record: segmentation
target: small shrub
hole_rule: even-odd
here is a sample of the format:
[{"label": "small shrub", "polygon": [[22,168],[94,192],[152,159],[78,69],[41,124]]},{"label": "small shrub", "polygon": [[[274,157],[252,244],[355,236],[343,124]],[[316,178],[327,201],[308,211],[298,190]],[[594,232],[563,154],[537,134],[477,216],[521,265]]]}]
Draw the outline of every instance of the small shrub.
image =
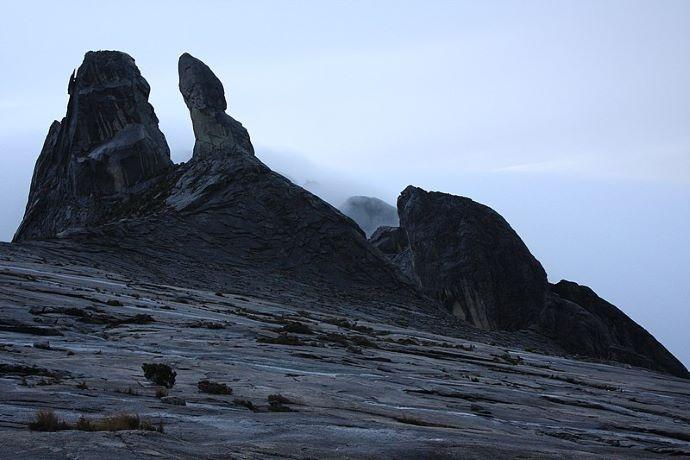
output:
[{"label": "small shrub", "polygon": [[287,398],[280,394],[272,394],[267,397],[269,404],[292,404],[293,402]]},{"label": "small shrub", "polygon": [[312,334],[314,333],[308,325],[295,321],[288,321],[280,330],[281,332],[301,334]]},{"label": "small shrub", "polygon": [[363,354],[362,349],[359,347],[353,345],[349,345],[348,347],[347,345],[347,350],[352,353],[357,354]]},{"label": "small shrub", "polygon": [[419,345],[419,343],[415,340],[411,338],[402,338],[396,340],[397,343],[403,345]]},{"label": "small shrub", "polygon": [[372,341],[366,337],[364,336],[354,336],[354,335],[349,337],[352,342],[361,347],[370,348],[378,348],[378,346]]},{"label": "small shrub", "polygon": [[34,348],[46,350],[50,350],[52,349],[50,345],[49,341],[46,340],[44,341],[35,342],[33,345]]},{"label": "small shrub", "polygon": [[293,403],[287,398],[280,394],[272,394],[267,397],[269,404],[269,411],[276,412],[294,412],[294,410],[285,405]]},{"label": "small shrub", "polygon": [[151,315],[147,314],[137,314],[133,316],[119,321],[118,320],[117,324],[148,324],[156,321]]},{"label": "small shrub", "polygon": [[155,397],[160,399],[169,395],[169,392],[167,388],[163,387],[160,387],[156,389]]},{"label": "small shrub", "polygon": [[197,386],[200,392],[204,393],[222,395],[228,395],[232,394],[232,389],[227,386],[226,384],[222,383],[213,382],[208,380],[202,380],[198,382]]},{"label": "small shrub", "polygon": [[36,413],[35,420],[27,425],[31,431],[38,431],[51,432],[71,429],[70,425],[66,422],[59,419],[52,410],[40,410]]},{"label": "small shrub", "polygon": [[176,377],[176,373],[169,365],[160,363],[144,363],[142,366],[145,378],[158,385],[168,388],[172,388],[174,385]]},{"label": "small shrub", "polygon": [[112,432],[130,430],[156,431],[162,433],[164,432],[162,419],[157,426],[150,422],[141,420],[139,416],[135,414],[128,414],[124,413],[95,420],[91,420],[81,416],[74,426],[74,429],[85,431],[108,431]]},{"label": "small shrub", "polygon": [[512,355],[507,351],[500,355],[494,355],[494,361],[499,362],[503,361],[504,362],[513,365],[517,365],[523,362],[522,358],[518,355]]},{"label": "small shrub", "polygon": [[108,299],[106,302],[107,305],[112,306],[123,306],[123,303],[118,300],[114,299]]},{"label": "small shrub", "polygon": [[189,326],[191,328],[203,328],[217,330],[221,329],[225,329],[225,324],[219,322],[205,321],[195,321],[197,322],[190,323]]},{"label": "small shrub", "polygon": [[253,404],[251,401],[242,399],[234,399],[233,403],[238,406],[241,406],[246,408],[254,412],[258,410]]},{"label": "small shrub", "polygon": [[81,390],[85,390],[89,389],[89,388],[85,381],[83,381],[76,385],[77,388]]}]

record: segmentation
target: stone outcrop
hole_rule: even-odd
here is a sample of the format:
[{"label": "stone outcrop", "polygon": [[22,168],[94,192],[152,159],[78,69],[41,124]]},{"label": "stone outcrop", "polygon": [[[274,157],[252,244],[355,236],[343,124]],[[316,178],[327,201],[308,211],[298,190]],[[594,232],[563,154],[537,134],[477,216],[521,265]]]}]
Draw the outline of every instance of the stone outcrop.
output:
[{"label": "stone outcrop", "polygon": [[570,281],[562,280],[551,287],[551,295],[536,324],[536,329],[555,340],[567,351],[571,353],[631,364],[665,372],[682,377],[690,377],[688,371],[681,362],[677,359],[645,329],[636,323],[615,306],[600,297],[590,288]]},{"label": "stone outcrop", "polygon": [[225,113],[227,106],[223,87],[220,81],[206,64],[185,52],[180,58],[178,63],[179,87],[191,116],[196,142],[194,148],[194,158],[212,158],[218,156],[230,155],[235,153],[254,154],[254,150],[247,130],[237,121]]},{"label": "stone outcrop", "polygon": [[530,330],[547,337],[568,353],[592,358],[622,362],[657,370],[683,377],[690,377],[686,368],[650,334],[613,305],[600,298],[589,288],[565,280],[550,286],[543,268],[509,224],[495,211],[470,199],[437,192],[429,192],[411,186],[402,191],[398,201],[401,228],[379,228],[369,241],[385,254],[425,292],[440,301],[456,316],[485,330]]},{"label": "stone outcrop", "polygon": [[398,205],[401,225],[409,241],[416,276],[423,290],[439,300],[458,317],[484,329],[514,330],[526,327],[543,305],[548,287],[545,271],[512,228],[500,215],[488,207],[466,198],[435,192],[428,192],[410,185],[400,194]]},{"label": "stone outcrop", "polygon": [[266,287],[269,279],[277,290],[291,284],[302,290],[316,290],[325,295],[331,288],[372,297],[398,298],[411,305],[424,302],[414,287],[382,254],[370,246],[359,227],[332,206],[268,168],[256,157],[247,131],[229,115],[223,85],[206,64],[186,53],[179,58],[179,88],[190,113],[196,138],[192,160],[176,166],[170,163],[166,141],[160,132],[151,106],[146,101],[148,87],[128,54],[114,52],[87,53],[84,62],[70,84],[71,99],[66,119],[52,126],[37,165],[27,213],[15,241],[24,241],[60,237],[64,248],[102,256],[101,264],[116,265],[116,269],[169,284],[226,289],[243,282],[249,291]]},{"label": "stone outcrop", "polygon": [[158,120],[148,100],[150,88],[130,56],[118,51],[87,52],[83,63],[69,81],[68,92],[70,96],[66,115],[63,120],[52,124],[35,168],[25,216],[15,236],[15,240],[54,238],[64,232],[90,226],[103,221],[115,203],[126,201],[130,195],[135,194],[153,180],[167,173],[172,166],[166,141],[158,126]]},{"label": "stone outcrop", "polygon": [[[65,118],[51,126],[35,168],[25,217],[15,237],[17,251],[60,258],[65,263],[96,267],[125,275],[133,282],[148,282],[256,296],[334,311],[346,299],[349,311],[364,317],[452,331],[468,337],[492,337],[509,342],[502,331],[510,330],[514,343],[608,360],[616,360],[688,377],[687,370],[647,332],[587,288],[564,282],[549,286],[543,268],[504,219],[490,208],[464,198],[407,187],[398,200],[400,228],[388,226],[373,233],[370,245],[357,223],[319,198],[271,170],[256,157],[247,131],[229,115],[222,83],[204,63],[185,53],[179,63],[180,90],[191,115],[195,136],[194,155],[189,162],[174,166],[148,97],[149,87],[129,55],[115,51],[89,52],[69,83],[70,100]],[[371,198],[358,205],[371,220],[362,228],[381,223],[384,212],[369,213],[368,209],[388,209]],[[448,311],[467,321],[459,323]]]},{"label": "stone outcrop", "polygon": [[414,270],[412,256],[412,252],[410,248],[406,233],[399,227],[382,226],[376,229],[369,239],[370,243],[388,257],[391,262],[399,268],[410,280],[414,281],[417,286],[422,286]]},{"label": "stone outcrop", "polygon": [[394,227],[399,225],[398,217],[396,208],[377,198],[364,196],[354,196],[347,199],[339,208],[341,212],[355,221],[369,238],[379,226],[389,226]]}]

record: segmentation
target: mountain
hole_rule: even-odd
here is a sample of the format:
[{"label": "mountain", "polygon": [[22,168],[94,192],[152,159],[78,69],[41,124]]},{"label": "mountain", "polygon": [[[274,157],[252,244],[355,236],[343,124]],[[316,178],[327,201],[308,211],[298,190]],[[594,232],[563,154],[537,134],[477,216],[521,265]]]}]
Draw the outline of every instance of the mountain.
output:
[{"label": "mountain", "polygon": [[617,361],[658,370],[686,378],[690,377],[687,369],[649,333],[614,306],[600,298],[589,288],[565,281],[550,286],[544,269],[510,225],[495,211],[470,199],[437,192],[428,192],[409,185],[398,198],[400,228],[380,228],[369,241],[384,253],[426,293],[439,301],[457,317],[485,330],[533,330],[549,338],[569,353],[599,359]]},{"label": "mountain", "polygon": [[396,208],[377,198],[364,196],[354,196],[347,199],[339,208],[341,212],[355,221],[367,236],[371,236],[376,229],[382,226],[398,226],[398,218]]},{"label": "mountain", "polygon": [[113,51],[87,52],[82,64],[69,80],[68,91],[70,96],[66,115],[61,122],[53,121],[36,164],[24,218],[13,241],[54,238],[65,233],[115,219],[111,211],[146,189],[150,188],[172,168],[169,149],[152,106],[148,103],[149,85],[141,75],[132,58],[127,54]]},{"label": "mountain", "polygon": [[[191,160],[174,165],[148,96],[149,87],[130,55],[115,51],[89,52],[69,81],[67,116],[52,125],[36,164],[25,216],[12,244],[0,244],[0,442],[6,458],[308,458],[615,458],[663,455],[690,456],[690,383],[685,368],[643,329],[588,288],[568,281],[550,284],[543,269],[508,223],[496,212],[469,199],[408,187],[397,200],[400,222],[389,220],[366,240],[363,221],[357,222],[266,166],[255,153],[247,128],[229,114],[223,85],[207,65],[185,52],[178,61],[179,90],[189,111],[195,138]],[[360,210],[383,208],[374,198],[354,199]]]},{"label": "mountain", "polygon": [[246,289],[265,289],[264,278],[275,279],[276,285],[292,284],[323,293],[332,290],[358,293],[365,297],[386,295],[407,305],[427,303],[387,259],[369,245],[359,226],[327,203],[269,169],[255,155],[247,130],[227,113],[223,86],[207,65],[186,53],[179,58],[180,91],[190,112],[196,140],[191,161],[173,166],[165,138],[158,128],[158,121],[147,99],[149,87],[129,55],[114,51],[87,52],[83,63],[69,81],[70,100],[65,118],[51,127],[35,168],[26,214],[13,241],[52,246],[54,251],[79,261],[86,254],[100,253],[99,264],[161,282],[224,289],[233,284],[243,284]]}]

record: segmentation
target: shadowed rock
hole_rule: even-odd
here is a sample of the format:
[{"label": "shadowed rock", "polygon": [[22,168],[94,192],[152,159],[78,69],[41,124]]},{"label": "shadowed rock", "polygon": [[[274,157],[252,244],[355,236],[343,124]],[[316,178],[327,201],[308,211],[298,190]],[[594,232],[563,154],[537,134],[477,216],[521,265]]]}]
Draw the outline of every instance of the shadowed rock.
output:
[{"label": "shadowed rock", "polygon": [[196,141],[194,151],[194,158],[205,158],[236,154],[255,154],[248,132],[241,124],[225,113],[227,105],[222,84],[209,67],[199,60],[185,52],[180,58],[178,63],[179,87],[185,102],[190,111]]},{"label": "shadowed rock", "polygon": [[[603,359],[614,359],[685,375],[658,347],[617,315],[607,315],[605,305],[577,290],[549,289],[544,271],[509,225],[495,211],[467,199],[408,187],[398,201],[402,230],[383,229],[371,238],[380,251],[368,243],[357,224],[323,201],[270,169],[255,156],[245,129],[225,113],[227,106],[222,85],[205,64],[186,54],[179,59],[180,88],[191,115],[196,139],[193,158],[185,164],[172,165],[152,107],[147,103],[148,87],[128,54],[116,52],[87,53],[84,62],[69,84],[70,100],[66,118],[51,127],[36,166],[27,211],[11,249],[31,258],[55,258],[61,264],[80,264],[126,275],[128,282],[151,282],[179,287],[240,293],[325,311],[344,308],[345,313],[438,331],[442,329],[486,339],[490,335],[453,319],[431,299],[424,297],[390,260],[425,291],[439,299],[458,316],[485,329],[524,330],[507,335],[499,332],[490,336],[523,346],[536,346],[545,351],[563,350]],[[53,241],[29,242],[29,240],[58,238]]]},{"label": "shadowed rock", "polygon": [[412,254],[406,234],[400,227],[395,227],[381,226],[369,237],[369,242],[389,258],[393,264],[397,266],[409,279],[414,281],[418,286],[422,286],[415,273],[413,265]]},{"label": "shadowed rock", "polygon": [[437,192],[429,192],[410,186],[403,191],[398,200],[400,221],[409,241],[415,273],[423,290],[438,299],[458,317],[484,329],[520,329],[530,324],[543,305],[548,286],[544,270],[509,224],[495,211],[470,199]]},{"label": "shadowed rock", "polygon": [[645,329],[636,323],[615,306],[600,297],[590,288],[570,281],[562,280],[551,287],[553,294],[545,309],[540,316],[537,327],[543,333],[556,339],[563,348],[573,353],[632,364],[638,366],[662,371],[681,377],[690,378],[688,371],[681,362],[677,359]]},{"label": "shadowed rock", "polygon": [[[222,84],[205,63],[185,53],[179,59],[179,88],[190,111],[196,138],[193,158],[185,164],[171,165],[151,107],[145,100],[149,90],[130,57],[123,53],[88,53],[70,88],[71,97],[67,119],[53,125],[38,163],[28,211],[17,240],[60,237],[60,252],[69,253],[71,259],[107,266],[133,277],[177,285],[250,292],[292,289],[303,293],[318,290],[320,296],[337,289],[342,294],[409,303],[405,308],[415,308],[416,303],[429,304],[383,255],[370,246],[356,224],[327,203],[269,169],[254,155],[249,136],[241,125],[225,113],[227,105]],[[143,133],[139,143],[127,143],[129,131]],[[153,161],[160,152],[166,161]],[[113,164],[113,159],[123,158],[123,164]],[[99,161],[106,167],[102,175]],[[78,169],[89,163],[92,168]],[[62,157],[68,158],[63,169]]]},{"label": "shadowed rock", "polygon": [[398,202],[401,228],[381,227],[369,241],[385,254],[424,291],[437,298],[457,316],[483,329],[532,330],[547,337],[568,353],[604,360],[611,360],[662,371],[681,377],[690,377],[687,369],[652,336],[617,308],[599,297],[589,288],[565,280],[553,286],[548,284],[544,270],[515,232],[501,216],[491,209],[467,198],[436,192],[429,192],[410,186],[401,193]]},{"label": "shadowed rock", "polygon": [[355,221],[369,238],[379,226],[397,226],[399,223],[396,208],[381,200],[374,197],[358,196],[354,196],[347,199],[339,208],[341,212]]},{"label": "shadowed rock", "polygon": [[51,238],[66,232],[97,224],[108,215],[113,204],[126,201],[128,195],[136,193],[149,181],[167,172],[171,166],[168,146],[158,126],[158,120],[152,107],[148,102],[149,86],[128,54],[115,51],[87,52],[82,64],[70,80],[68,90],[70,96],[66,117],[52,124],[35,168],[25,216],[15,236],[15,240]]}]

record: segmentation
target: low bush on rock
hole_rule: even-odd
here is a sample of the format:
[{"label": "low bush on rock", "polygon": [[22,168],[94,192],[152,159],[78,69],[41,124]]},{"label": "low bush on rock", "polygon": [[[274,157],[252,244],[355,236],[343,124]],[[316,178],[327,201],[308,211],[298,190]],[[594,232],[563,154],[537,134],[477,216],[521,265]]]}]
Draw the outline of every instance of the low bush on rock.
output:
[{"label": "low bush on rock", "polygon": [[204,393],[222,395],[228,395],[232,394],[232,389],[227,386],[226,384],[222,383],[213,382],[208,380],[202,380],[197,383],[197,386],[200,392]]},{"label": "low bush on rock", "polygon": [[138,430],[164,432],[164,426],[162,420],[156,425],[148,421],[141,420],[139,416],[135,414],[120,414],[99,419],[89,419],[83,416],[78,419],[76,423],[72,424],[59,418],[52,410],[39,410],[34,421],[28,424],[29,429],[33,431],[53,432],[67,430],[94,431],[111,431]]},{"label": "low bush on rock", "polygon": [[144,363],[142,366],[145,378],[150,381],[158,385],[168,388],[172,388],[174,385],[176,377],[176,373],[169,365],[160,363]]}]

